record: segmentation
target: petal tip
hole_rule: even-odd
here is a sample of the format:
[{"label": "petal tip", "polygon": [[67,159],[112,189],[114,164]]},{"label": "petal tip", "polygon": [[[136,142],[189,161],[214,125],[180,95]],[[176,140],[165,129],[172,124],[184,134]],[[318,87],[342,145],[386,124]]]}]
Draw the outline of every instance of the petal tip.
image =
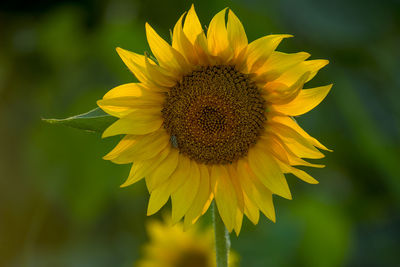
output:
[{"label": "petal tip", "polygon": [[286,192],[283,193],[285,194],[282,194],[282,198],[283,197],[289,200],[292,200],[293,198],[291,193],[290,190]]},{"label": "petal tip", "polygon": [[123,54],[127,51],[126,50],[120,47],[116,47],[115,49],[119,56],[122,58]]},{"label": "petal tip", "polygon": [[[102,133],[101,138],[103,139],[109,137],[106,132],[108,130],[106,130]],[[104,160],[104,157],[103,158]]]},{"label": "petal tip", "polygon": [[102,108],[103,106],[102,102],[103,104],[103,99],[98,100],[96,102],[97,106],[99,106],[99,108],[104,109]]},{"label": "petal tip", "polygon": [[111,160],[110,156],[108,155],[110,154],[107,154],[101,158],[104,160]]},{"label": "petal tip", "polygon": [[131,184],[129,183],[125,182],[118,187],[123,188],[130,186],[129,185]]}]

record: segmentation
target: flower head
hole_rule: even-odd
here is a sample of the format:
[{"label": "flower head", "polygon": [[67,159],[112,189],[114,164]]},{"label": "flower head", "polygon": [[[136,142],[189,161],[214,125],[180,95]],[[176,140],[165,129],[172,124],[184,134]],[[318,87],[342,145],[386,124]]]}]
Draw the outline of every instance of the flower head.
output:
[{"label": "flower head", "polygon": [[98,104],[105,112],[120,118],[103,133],[103,137],[125,135],[118,145],[103,158],[120,164],[133,163],[129,176],[123,186],[128,186],[144,178],[150,194],[148,215],[154,214],[172,197],[172,221],[176,222],[183,218],[185,225],[193,224],[209,207],[211,201],[215,199],[221,217],[229,231],[235,230],[239,234],[244,214],[255,224],[259,221],[259,210],[275,222],[275,214],[272,198],[273,193],[291,200],[291,195],[284,173],[291,173],[309,183],[318,183],[309,174],[293,166],[324,167],[306,161],[301,158],[317,159],[325,156],[316,148],[328,149],[304,131],[293,118],[309,111],[319,104],[329,92],[331,85],[307,89],[303,89],[304,84],[311,80],[321,68],[328,64],[328,60],[306,60],[310,55],[304,52],[289,54],[275,51],[281,40],[292,36],[286,34],[265,36],[249,43],[242,24],[232,11],[225,9],[214,16],[205,34],[193,7],[181,16],[173,29],[171,45],[161,38],[150,25],[146,24],[147,39],[155,60],[117,47],[118,54],[140,82],[120,85],[108,92]]},{"label": "flower head", "polygon": [[[180,223],[173,225],[168,219],[166,222],[154,221],[147,222],[147,230],[150,240],[144,247],[143,256],[137,263],[136,267],[157,267],[161,266],[166,267],[215,267],[214,235],[211,227],[203,229],[198,227],[193,227],[185,231],[183,225]],[[229,267],[233,267],[238,265],[238,260],[237,256],[234,252],[230,251],[229,256]]]}]

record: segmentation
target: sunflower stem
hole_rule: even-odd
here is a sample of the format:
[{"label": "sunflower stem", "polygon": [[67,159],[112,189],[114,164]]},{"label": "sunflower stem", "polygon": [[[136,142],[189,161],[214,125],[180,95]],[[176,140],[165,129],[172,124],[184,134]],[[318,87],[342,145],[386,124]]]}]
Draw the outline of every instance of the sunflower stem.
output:
[{"label": "sunflower stem", "polygon": [[215,239],[216,259],[217,267],[228,267],[228,257],[230,246],[230,241],[229,234],[219,214],[218,210],[216,206],[215,202],[214,200],[212,205],[213,211],[213,220],[215,235]]}]

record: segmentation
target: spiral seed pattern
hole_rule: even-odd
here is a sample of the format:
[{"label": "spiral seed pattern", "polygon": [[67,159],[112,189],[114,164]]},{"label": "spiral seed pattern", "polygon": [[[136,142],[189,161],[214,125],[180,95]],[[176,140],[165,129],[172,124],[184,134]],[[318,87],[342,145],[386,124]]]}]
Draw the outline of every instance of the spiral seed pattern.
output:
[{"label": "spiral seed pattern", "polygon": [[248,76],[239,72],[232,66],[214,66],[200,67],[187,75],[168,92],[162,111],[164,122],[164,126],[170,135],[174,137],[175,143],[179,150],[195,161],[206,164],[229,164],[242,157],[246,156],[250,146],[256,143],[262,131],[266,119],[265,112],[265,102],[261,94],[260,90]]}]

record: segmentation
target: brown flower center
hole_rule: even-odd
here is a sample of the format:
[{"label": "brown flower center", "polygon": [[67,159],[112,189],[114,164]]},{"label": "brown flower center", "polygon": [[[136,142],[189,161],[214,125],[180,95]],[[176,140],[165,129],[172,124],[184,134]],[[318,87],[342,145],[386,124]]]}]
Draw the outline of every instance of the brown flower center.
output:
[{"label": "brown flower center", "polygon": [[210,66],[206,67],[200,67],[188,75],[184,76],[180,82],[169,91],[162,111],[165,128],[171,136],[171,140],[180,151],[199,163],[212,164],[227,164],[247,155],[249,147],[256,142],[263,128],[265,120],[265,103],[260,91],[247,75],[240,73],[232,66]]}]

